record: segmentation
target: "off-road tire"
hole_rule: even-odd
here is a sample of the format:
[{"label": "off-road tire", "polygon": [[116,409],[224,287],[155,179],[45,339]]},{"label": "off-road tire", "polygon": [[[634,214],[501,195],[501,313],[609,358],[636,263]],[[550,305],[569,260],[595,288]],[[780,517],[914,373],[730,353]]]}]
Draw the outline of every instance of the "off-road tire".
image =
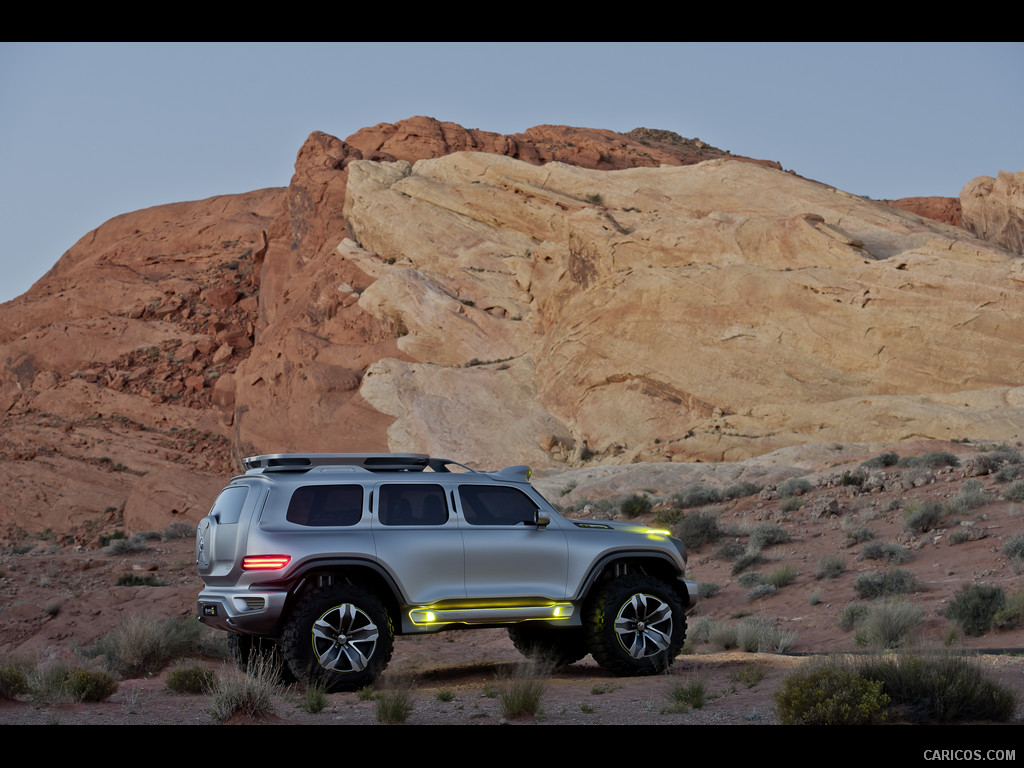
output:
[{"label": "off-road tire", "polygon": [[566,666],[580,660],[587,655],[589,651],[583,627],[557,628],[528,622],[508,627],[508,634],[515,648],[525,657],[550,662],[556,667]]},{"label": "off-road tire", "polygon": [[649,675],[661,672],[670,667],[685,641],[686,620],[682,602],[672,587],[653,577],[636,574],[615,579],[602,586],[588,605],[584,619],[587,643],[594,658],[602,667],[618,675],[629,676]]},{"label": "off-road tire", "polygon": [[342,583],[318,587],[300,598],[288,619],[282,639],[282,649],[289,668],[298,679],[308,684],[320,684],[329,692],[357,690],[374,682],[386,668],[392,655],[394,634],[392,620],[380,600],[372,593],[359,586]]},{"label": "off-road tire", "polygon": [[282,684],[290,684],[296,682],[296,678],[291,672],[286,663],[280,647],[272,638],[229,632],[227,641],[232,660],[240,670],[244,672],[248,671],[251,663],[257,661],[268,661],[276,665],[279,671],[279,679]]}]

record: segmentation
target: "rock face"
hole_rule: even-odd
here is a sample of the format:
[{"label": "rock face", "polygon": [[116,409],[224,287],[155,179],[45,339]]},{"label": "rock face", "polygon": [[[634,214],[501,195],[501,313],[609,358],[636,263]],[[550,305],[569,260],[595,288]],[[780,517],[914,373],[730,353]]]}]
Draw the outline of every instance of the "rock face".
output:
[{"label": "rock face", "polygon": [[985,176],[978,177],[967,183],[961,192],[964,222],[966,228],[980,237],[1001,245],[1013,254],[1024,255],[1024,170],[1014,173],[1000,171],[995,179]]},{"label": "rock face", "polygon": [[50,528],[83,543],[116,526],[156,529],[176,519],[198,520],[241,455],[280,451],[424,450],[483,467],[526,462],[540,468],[621,462],[738,459],[805,442],[967,437],[1002,439],[1021,433],[1024,417],[1017,365],[1024,354],[1022,260],[958,228],[930,221],[664,131],[638,129],[629,135],[548,125],[507,137],[423,117],[362,130],[345,140],[314,132],[300,149],[290,186],[155,208],[117,217],[83,238],[25,295],[0,307],[0,411],[5,492],[0,501],[0,536],[11,539]]},{"label": "rock face", "polygon": [[959,199],[942,197],[912,197],[888,201],[889,204],[902,210],[908,211],[933,220],[957,226],[962,226],[962,207]]}]

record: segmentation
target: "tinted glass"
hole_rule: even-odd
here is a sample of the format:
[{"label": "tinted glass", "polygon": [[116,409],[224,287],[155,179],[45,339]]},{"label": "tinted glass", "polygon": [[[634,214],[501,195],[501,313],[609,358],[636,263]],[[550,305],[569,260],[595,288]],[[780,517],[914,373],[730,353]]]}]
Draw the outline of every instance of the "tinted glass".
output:
[{"label": "tinted glass", "polygon": [[468,523],[475,525],[515,525],[519,523],[534,524],[537,507],[528,496],[515,488],[496,486],[461,485],[459,489],[463,512]]},{"label": "tinted glass", "polygon": [[353,526],[361,520],[363,506],[362,487],[358,485],[321,485],[302,487],[295,490],[290,501],[286,517],[289,522],[307,526]]},{"label": "tinted glass", "polygon": [[234,486],[226,489],[219,495],[209,514],[217,518],[218,524],[236,524],[239,520],[241,511],[248,493],[248,487]]},{"label": "tinted glass", "polygon": [[397,484],[380,486],[379,513],[379,521],[384,525],[395,526],[419,526],[442,525],[448,520],[448,512],[443,488],[437,485],[427,484]]}]

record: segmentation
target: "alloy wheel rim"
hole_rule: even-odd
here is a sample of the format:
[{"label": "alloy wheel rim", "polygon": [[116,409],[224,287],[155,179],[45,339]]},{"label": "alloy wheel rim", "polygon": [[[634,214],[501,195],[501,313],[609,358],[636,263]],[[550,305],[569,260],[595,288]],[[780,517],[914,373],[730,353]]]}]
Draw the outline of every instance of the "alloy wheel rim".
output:
[{"label": "alloy wheel rim", "polygon": [[368,614],[350,603],[346,603],[334,607],[325,612],[312,626],[312,644],[314,653],[320,665],[327,670],[344,673],[361,671],[366,668],[374,653],[379,635],[378,629]]},{"label": "alloy wheel rim", "polygon": [[614,630],[621,646],[633,659],[649,658],[665,651],[670,647],[673,629],[673,619],[671,605],[652,595],[640,593],[633,595],[620,609],[615,619]]}]

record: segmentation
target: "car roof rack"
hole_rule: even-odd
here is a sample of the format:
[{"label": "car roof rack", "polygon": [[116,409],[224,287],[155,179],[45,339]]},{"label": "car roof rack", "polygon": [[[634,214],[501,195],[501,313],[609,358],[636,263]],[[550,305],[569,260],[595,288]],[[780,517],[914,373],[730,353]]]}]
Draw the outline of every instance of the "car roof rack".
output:
[{"label": "car roof rack", "polygon": [[[402,454],[378,453],[352,454],[328,454],[266,454],[245,458],[242,462],[246,471],[280,472],[285,471],[307,471],[315,467],[330,466],[353,466],[372,471],[421,471],[434,463],[428,455],[412,453]],[[447,471],[445,468],[434,471]]]},{"label": "car roof rack", "polygon": [[428,468],[435,472],[451,472],[450,466],[460,467],[468,472],[477,471],[450,459],[433,459],[425,454],[263,454],[243,459],[242,463],[247,472],[305,472],[316,467],[357,467],[374,472],[421,472]]}]

